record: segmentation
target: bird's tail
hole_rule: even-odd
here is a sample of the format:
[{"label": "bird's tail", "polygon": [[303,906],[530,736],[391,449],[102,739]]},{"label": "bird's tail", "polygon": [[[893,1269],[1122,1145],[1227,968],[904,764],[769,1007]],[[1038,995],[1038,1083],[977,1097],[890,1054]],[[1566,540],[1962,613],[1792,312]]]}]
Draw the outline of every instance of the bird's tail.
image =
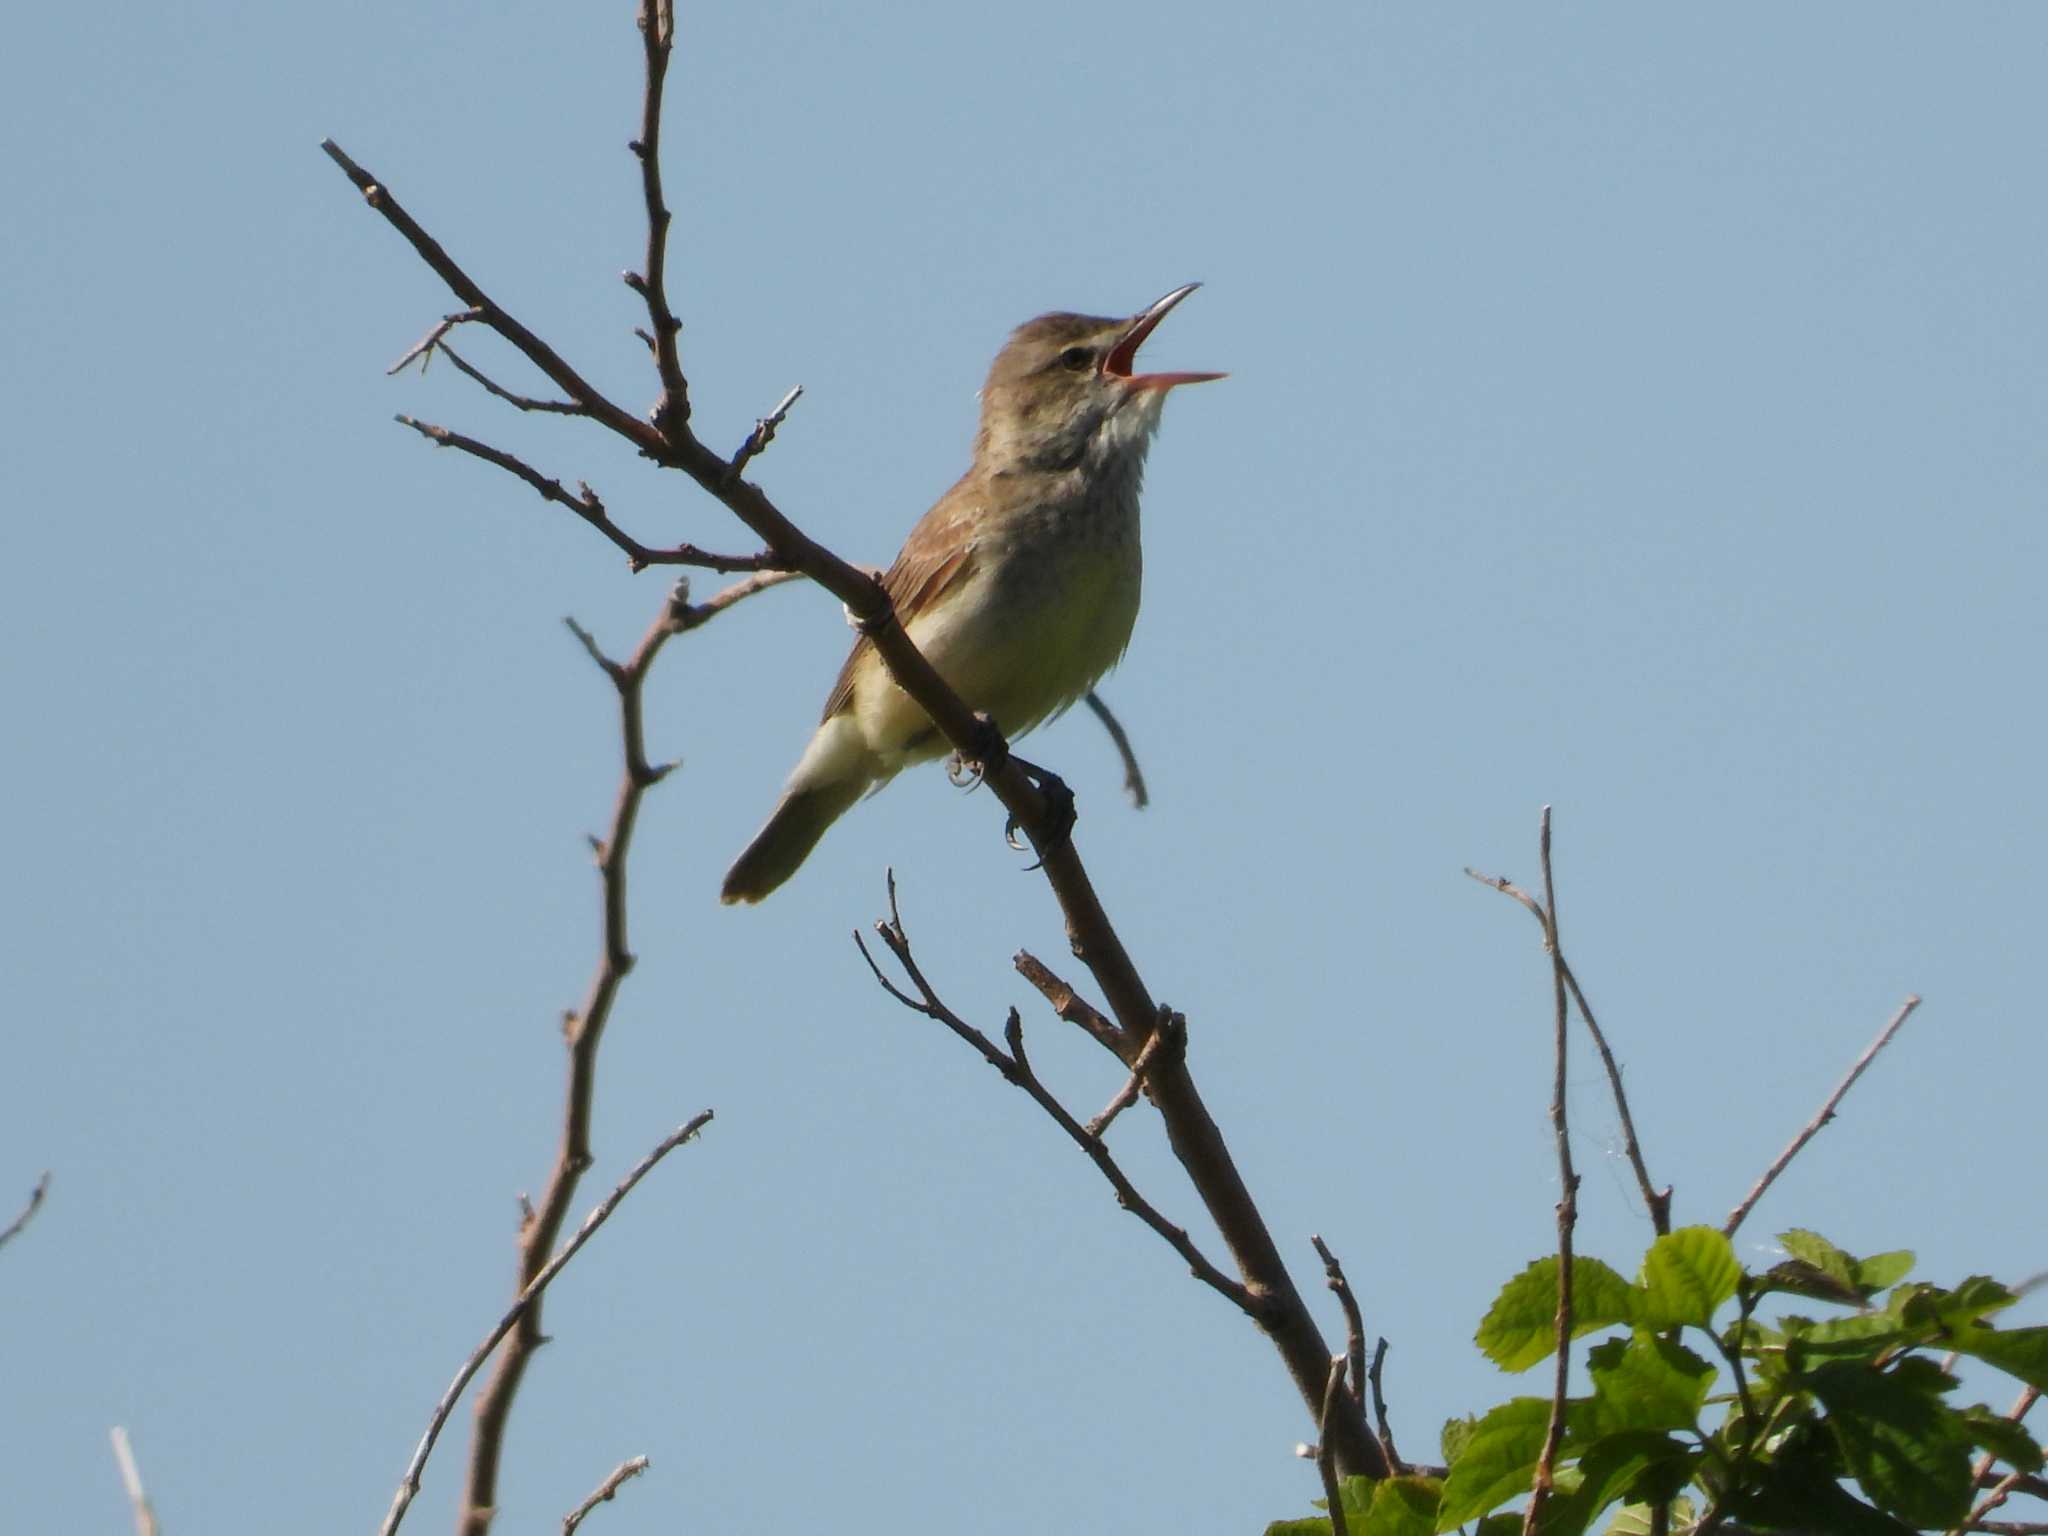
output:
[{"label": "bird's tail", "polygon": [[828,720],[820,729],[765,825],[730,867],[723,881],[720,900],[727,904],[759,902],[793,875],[832,824],[879,779],[887,777],[865,748],[850,717],[843,715]]}]

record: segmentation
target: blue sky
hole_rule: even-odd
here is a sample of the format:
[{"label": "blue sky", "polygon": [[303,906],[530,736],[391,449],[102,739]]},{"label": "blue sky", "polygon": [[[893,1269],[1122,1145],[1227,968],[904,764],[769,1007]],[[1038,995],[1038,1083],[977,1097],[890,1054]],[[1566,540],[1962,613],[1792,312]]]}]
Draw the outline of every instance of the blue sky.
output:
[{"label": "blue sky", "polygon": [[[1461,866],[1534,879],[1538,807],[1555,805],[1566,945],[1627,1066],[1649,1157],[1685,1220],[1718,1221],[1908,991],[1927,1005],[1743,1233],[1747,1259],[1795,1224],[1863,1250],[1916,1246],[1934,1278],[2041,1269],[2027,1138],[2039,1121],[2044,432],[2043,12],[2034,7],[1240,6],[828,7],[684,8],[668,126],[674,297],[702,435],[728,448],[794,383],[807,393],[755,476],[786,512],[849,558],[879,563],[964,465],[980,375],[1010,326],[1046,308],[1129,313],[1184,280],[1206,282],[1147,345],[1153,364],[1233,374],[1172,399],[1148,475],[1145,613],[1106,689],[1143,753],[1156,803],[1132,813],[1102,733],[1076,714],[1030,743],[1079,793],[1081,852],[1153,990],[1189,1015],[1195,1072],[1304,1287],[1317,1230],[1343,1255],[1389,1356],[1397,1428],[1419,1455],[1443,1419],[1517,1392],[1469,1344],[1494,1289],[1551,1242],[1547,982],[1531,923]],[[39,10],[19,17],[0,74],[10,495],[0,582],[6,782],[0,954],[14,1021],[0,1092],[0,1204],[52,1168],[50,1203],[1,1258],[9,1411],[0,1476],[21,1529],[110,1528],[125,1517],[105,1430],[126,1424],[168,1530],[373,1526],[441,1387],[506,1299],[517,1193],[538,1187],[553,1148],[560,1016],[597,953],[587,850],[616,782],[610,694],[559,619],[628,647],[663,594],[568,514],[392,424],[402,410],[489,438],[598,489],[642,538],[746,547],[722,509],[572,423],[515,418],[448,371],[382,372],[452,301],[316,150],[328,134],[384,179],[488,288],[623,402],[651,401],[635,299],[637,46],[628,8],[372,4]],[[607,1040],[589,1204],[676,1122],[709,1105],[719,1120],[639,1191],[552,1293],[547,1350],[515,1415],[502,1530],[549,1524],[628,1454],[654,1465],[599,1522],[717,1531],[824,1518],[857,1533],[975,1518],[982,1530],[1255,1529],[1313,1496],[1306,1423],[1269,1348],[1136,1224],[1036,1111],[954,1041],[878,994],[846,936],[881,913],[891,864],[921,957],[957,1009],[991,1026],[1020,1005],[1041,1066],[1085,1116],[1120,1079],[1010,973],[1019,947],[1065,965],[1057,909],[1002,841],[998,808],[925,769],[849,815],[794,884],[758,910],[720,909],[716,882],[793,762],[848,640],[836,603],[788,587],[673,645],[649,690],[651,751],[685,764],[650,800],[634,854],[636,970]],[[1586,1248],[1631,1268],[1647,1235],[1596,1071],[1574,1067]],[[1208,1238],[1155,1126],[1130,1116],[1116,1150],[1158,1205]],[[432,1465],[414,1523],[446,1527],[462,1436]]]}]

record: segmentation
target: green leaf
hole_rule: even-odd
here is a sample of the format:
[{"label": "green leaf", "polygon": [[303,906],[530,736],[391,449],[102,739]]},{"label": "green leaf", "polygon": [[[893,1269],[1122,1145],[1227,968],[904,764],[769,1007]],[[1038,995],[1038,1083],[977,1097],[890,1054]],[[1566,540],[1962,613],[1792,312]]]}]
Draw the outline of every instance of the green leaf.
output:
[{"label": "green leaf", "polygon": [[1522,1396],[1496,1407],[1479,1420],[1461,1453],[1452,1463],[1443,1486],[1436,1528],[1444,1532],[1493,1509],[1528,1490],[1547,1430],[1552,1404],[1546,1399]]},{"label": "green leaf", "polygon": [[1872,1312],[1805,1325],[1796,1335],[1804,1352],[1826,1356],[1857,1356],[1872,1358],[1906,1338],[1907,1334],[1899,1319],[1887,1312]]},{"label": "green leaf", "polygon": [[2048,1326],[2003,1330],[1985,1326],[1966,1326],[1953,1332],[1946,1341],[1955,1349],[1991,1364],[2024,1382],[2048,1392]]},{"label": "green leaf", "polygon": [[1522,1529],[1523,1523],[1521,1516],[1515,1514],[1491,1515],[1480,1521],[1475,1530],[1475,1536],[1518,1536]]},{"label": "green leaf", "polygon": [[1916,1261],[1916,1256],[1911,1250],[1894,1250],[1856,1261],[1854,1268],[1854,1282],[1865,1291],[1873,1293],[1895,1284],[1909,1272]]},{"label": "green leaf", "polygon": [[1440,1447],[1446,1466],[1452,1465],[1458,1460],[1477,1427],[1479,1420],[1475,1415],[1446,1420],[1440,1435]]},{"label": "green leaf", "polygon": [[1924,1283],[1897,1287],[1887,1299],[1887,1310],[1898,1316],[1908,1328],[1919,1330],[1926,1337],[1975,1324],[1988,1314],[2012,1305],[2016,1298],[2009,1289],[1985,1276],[1971,1276],[1952,1291]]},{"label": "green leaf", "polygon": [[1656,1238],[1646,1255],[1643,1267],[1643,1291],[1636,1323],[1655,1332],[1681,1325],[1709,1326],[1714,1310],[1734,1293],[1742,1272],[1727,1238],[1715,1228],[1693,1225]]},{"label": "green leaf", "polygon": [[[1351,1476],[1339,1480],[1339,1499],[1353,1533],[1360,1530],[1358,1522],[1363,1518],[1373,1502],[1375,1483],[1365,1476]],[[1333,1536],[1334,1526],[1326,1514],[1272,1522],[1266,1529],[1265,1536]],[[1329,1502],[1325,1499],[1311,1500],[1316,1508],[1327,1510]]]},{"label": "green leaf", "polygon": [[1788,1259],[1773,1266],[1762,1275],[1757,1289],[1764,1293],[1785,1293],[1852,1306],[1861,1305],[1866,1299],[1864,1292],[1852,1283],[1837,1278],[1803,1260]]},{"label": "green leaf", "polygon": [[1365,1536],[1434,1536],[1442,1485],[1436,1479],[1417,1476],[1401,1476],[1384,1480],[1377,1485],[1370,1509],[1362,1525],[1354,1524],[1351,1529]]},{"label": "green leaf", "polygon": [[[1653,1506],[1646,1504],[1630,1504],[1619,1511],[1606,1530],[1605,1536],[1648,1536],[1652,1528]],[[1680,1498],[1671,1501],[1667,1528],[1674,1531],[1684,1530],[1696,1520],[1696,1513],[1692,1500]]]},{"label": "green leaf", "polygon": [[1716,1373],[1713,1365],[1677,1342],[1639,1331],[1627,1339],[1614,1339],[1594,1346],[1587,1356],[1598,1420],[1602,1431],[1684,1429],[1694,1427]]},{"label": "green leaf", "polygon": [[1794,1229],[1778,1235],[1779,1242],[1792,1257],[1819,1270],[1846,1288],[1855,1289],[1855,1259],[1818,1234],[1804,1229]]},{"label": "green leaf", "polygon": [[1842,1471],[1829,1438],[1803,1426],[1793,1430],[1781,1444],[1779,1454],[1761,1467],[1758,1479],[1729,1497],[1728,1511],[1745,1524],[1828,1532],[1832,1536],[1913,1536],[1910,1528],[1849,1494],[1838,1481]]},{"label": "green leaf", "polygon": [[2040,1470],[2044,1462],[2042,1449],[2023,1425],[1978,1403],[1959,1412],[1965,1431],[1973,1445],[1986,1451],[2017,1470],[2032,1473]]},{"label": "green leaf", "polygon": [[[1480,1325],[1475,1339],[1484,1354],[1507,1372],[1522,1371],[1551,1355],[1555,1347],[1558,1273],[1555,1255],[1534,1261],[1503,1287]],[[1633,1320],[1641,1294],[1613,1269],[1595,1258],[1573,1259],[1573,1337]]]},{"label": "green leaf", "polygon": [[1654,1502],[1670,1498],[1689,1481],[1697,1458],[1688,1445],[1662,1434],[1643,1431],[1625,1431],[1593,1440],[1576,1463],[1576,1487],[1550,1500],[1539,1528],[1547,1536],[1566,1531],[1584,1531],[1607,1506],[1629,1498]]},{"label": "green leaf", "polygon": [[1946,1528],[1960,1522],[1968,1512],[1970,1483],[1969,1438],[1959,1417],[1939,1400],[1940,1383],[1951,1381],[1930,1362],[1921,1362],[1925,1369],[1886,1373],[1860,1363],[1833,1362],[1811,1373],[1808,1380],[1829,1414],[1827,1421],[1851,1473],[1878,1506],[1915,1526]]}]

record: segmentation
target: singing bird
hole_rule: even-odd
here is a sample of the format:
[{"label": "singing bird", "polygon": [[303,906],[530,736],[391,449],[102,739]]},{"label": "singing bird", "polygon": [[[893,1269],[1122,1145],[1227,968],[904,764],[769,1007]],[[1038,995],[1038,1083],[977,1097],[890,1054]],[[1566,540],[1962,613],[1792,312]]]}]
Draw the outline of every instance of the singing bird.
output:
[{"label": "singing bird", "polygon": [[[908,636],[962,698],[1012,738],[1057,715],[1086,694],[1125,652],[1139,608],[1141,581],[1139,499],[1145,455],[1171,388],[1225,376],[1217,373],[1135,373],[1135,354],[1163,317],[1200,285],[1188,283],[1128,319],[1051,312],[1019,326],[995,358],[982,392],[971,467],[915,526],[883,581]],[[870,640],[857,640],[826,703],[820,724],[765,825],[726,873],[721,894],[725,903],[755,903],[789,880],[836,818],[907,765],[944,755],[948,744],[921,709],[894,683]]]}]

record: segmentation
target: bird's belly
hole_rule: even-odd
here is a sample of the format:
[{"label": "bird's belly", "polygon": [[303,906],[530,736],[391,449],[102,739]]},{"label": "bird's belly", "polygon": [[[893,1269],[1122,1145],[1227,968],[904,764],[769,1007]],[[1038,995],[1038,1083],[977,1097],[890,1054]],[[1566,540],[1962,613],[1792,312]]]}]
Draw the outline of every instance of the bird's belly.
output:
[{"label": "bird's belly", "polygon": [[[910,637],[971,708],[987,713],[1007,736],[1019,736],[1076,702],[1120,659],[1132,635],[1141,595],[1141,562],[1134,538],[1061,551],[1027,550],[992,559],[933,613],[919,616],[909,627]],[[908,698],[892,685],[868,690],[868,707],[863,708],[863,733],[893,769],[943,753],[946,745]]]}]

